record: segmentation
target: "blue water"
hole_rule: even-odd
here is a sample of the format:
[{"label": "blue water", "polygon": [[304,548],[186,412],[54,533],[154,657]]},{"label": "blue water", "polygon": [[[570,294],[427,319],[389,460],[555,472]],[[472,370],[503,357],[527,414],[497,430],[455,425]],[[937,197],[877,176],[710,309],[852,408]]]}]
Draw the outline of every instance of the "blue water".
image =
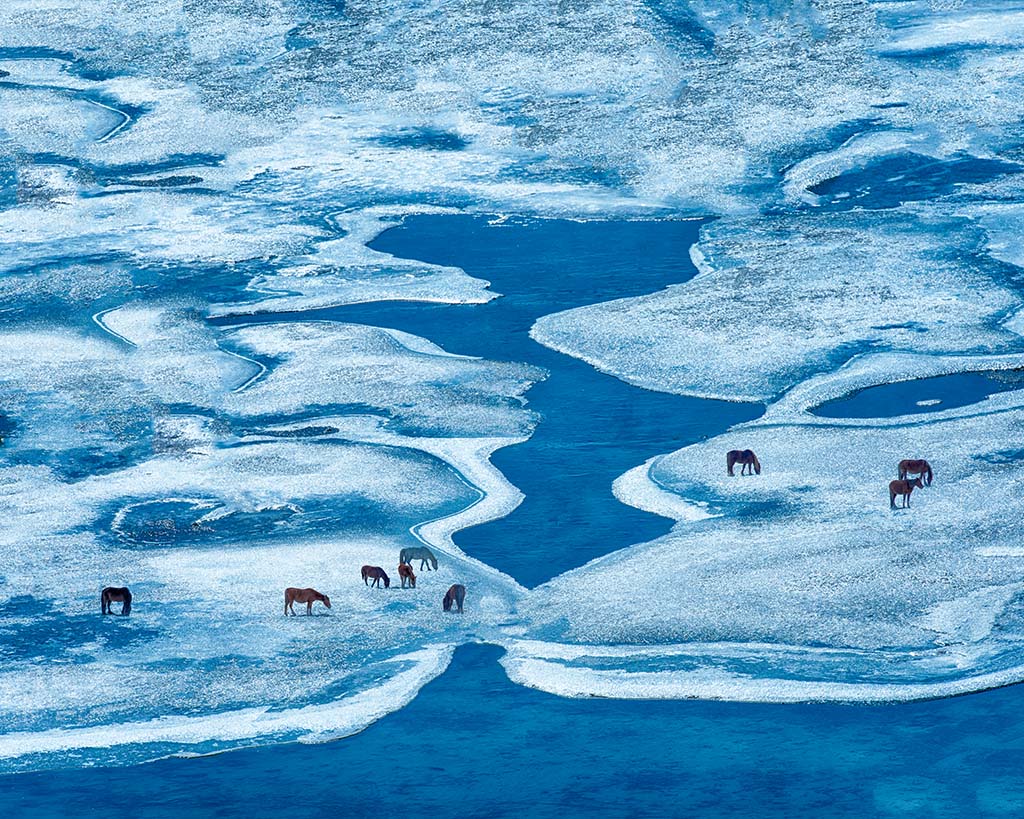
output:
[{"label": "blue water", "polygon": [[974,372],[954,374],[874,386],[825,403],[811,410],[816,415],[835,418],[876,418],[943,411],[979,402],[991,395],[1021,388],[1020,373]]},{"label": "blue water", "polygon": [[[654,456],[718,434],[735,424],[761,415],[762,406],[675,396],[633,387],[578,360],[550,350],[529,338],[529,331],[537,317],[584,304],[652,292],[697,274],[686,251],[697,240],[701,220],[621,221],[511,220],[499,223],[486,216],[421,215],[383,233],[369,246],[396,256],[458,267],[487,282],[502,296],[484,305],[453,305],[400,302],[371,303],[287,314],[288,320],[326,319],[394,328],[430,339],[450,352],[533,364],[548,370],[549,376],[526,393],[530,408],[541,416],[530,441],[498,451],[491,461],[527,497],[508,517],[457,533],[454,541],[467,553],[532,586],[611,551],[656,538],[668,531],[672,522],[618,503],[612,492],[612,482],[624,472]],[[234,319],[241,322],[281,320],[282,316],[267,314]],[[217,319],[215,324],[228,325],[232,319]],[[405,426],[402,432],[425,433]]]},{"label": "blue water", "polygon": [[902,817],[906,819],[965,819],[969,817],[1019,817],[1024,801],[1024,715],[1019,687],[933,702],[871,708],[834,705],[764,705],[687,701],[566,700],[509,683],[496,661],[501,651],[488,645],[459,648],[448,672],[425,687],[411,704],[348,739],[323,746],[294,745],[239,751],[206,758],[168,759],[137,767],[24,774],[6,779],[0,789],[0,807],[6,814],[48,817],[217,817],[221,819],[310,815],[362,817],[603,817],[757,817],[761,819]]}]

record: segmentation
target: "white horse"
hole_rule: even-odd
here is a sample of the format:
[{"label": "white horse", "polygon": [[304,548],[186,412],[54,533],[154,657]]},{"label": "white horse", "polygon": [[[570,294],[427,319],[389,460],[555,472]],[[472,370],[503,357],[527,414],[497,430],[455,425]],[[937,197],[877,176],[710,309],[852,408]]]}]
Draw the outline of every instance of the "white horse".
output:
[{"label": "white horse", "polygon": [[400,553],[399,563],[404,564],[411,564],[412,559],[419,559],[421,563],[420,569],[422,570],[429,565],[428,570],[432,569],[437,571],[438,565],[437,559],[434,555],[426,546],[422,547],[413,547],[403,548]]}]

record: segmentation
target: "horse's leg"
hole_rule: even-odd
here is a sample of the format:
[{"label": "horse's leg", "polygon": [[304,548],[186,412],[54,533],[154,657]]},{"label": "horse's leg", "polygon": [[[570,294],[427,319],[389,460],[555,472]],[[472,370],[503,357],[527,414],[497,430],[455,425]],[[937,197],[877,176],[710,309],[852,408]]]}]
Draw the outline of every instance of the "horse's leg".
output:
[{"label": "horse's leg", "polygon": [[895,501],[896,493],[890,492],[890,507],[892,508],[896,508]]},{"label": "horse's leg", "polygon": [[311,616],[312,604],[313,601],[307,601],[307,616]]}]

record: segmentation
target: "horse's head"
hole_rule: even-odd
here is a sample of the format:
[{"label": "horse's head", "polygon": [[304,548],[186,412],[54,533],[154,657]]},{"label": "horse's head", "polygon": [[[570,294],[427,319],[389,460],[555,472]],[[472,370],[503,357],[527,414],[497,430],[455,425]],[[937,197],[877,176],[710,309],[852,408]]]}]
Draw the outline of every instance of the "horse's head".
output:
[{"label": "horse's head", "polygon": [[330,599],[328,595],[323,595],[322,600],[322,601],[326,608],[330,609],[331,607]]},{"label": "horse's head", "polygon": [[917,487],[919,488],[923,488],[922,478],[918,477],[911,482],[911,486]]},{"label": "horse's head", "polygon": [[452,602],[452,596],[450,592],[444,596],[443,601],[443,609],[446,613],[451,610]]},{"label": "horse's head", "polygon": [[390,587],[390,580],[389,576],[385,573],[381,573],[383,574],[383,578],[384,586],[386,589]]}]

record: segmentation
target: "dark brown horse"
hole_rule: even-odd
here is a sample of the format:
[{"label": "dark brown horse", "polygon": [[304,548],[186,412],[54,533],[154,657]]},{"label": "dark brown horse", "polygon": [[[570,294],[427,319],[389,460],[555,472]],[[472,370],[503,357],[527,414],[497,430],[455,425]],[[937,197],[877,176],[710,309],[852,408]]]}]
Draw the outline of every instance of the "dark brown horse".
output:
[{"label": "dark brown horse", "polygon": [[406,584],[408,580],[410,588],[416,588],[416,577],[411,566],[401,562],[398,567],[398,573],[401,580],[401,587],[406,589]]},{"label": "dark brown horse", "polygon": [[451,611],[453,603],[456,605],[458,613],[462,613],[466,590],[465,586],[460,584],[453,584],[446,593],[443,599],[443,608],[445,612]]},{"label": "dark brown horse", "polygon": [[101,593],[101,610],[104,615],[111,614],[111,602],[122,602],[121,616],[128,616],[131,610],[132,596],[130,590],[126,587],[105,587]]},{"label": "dark brown horse", "polygon": [[921,476],[925,486],[930,486],[933,479],[933,472],[927,460],[921,459],[904,459],[899,462],[898,467],[898,473],[899,479],[906,479],[909,474],[916,474]]},{"label": "dark brown horse", "polygon": [[331,605],[329,597],[311,588],[301,588],[290,587],[285,590],[285,617],[290,613],[295,615],[293,606],[294,602],[305,603],[307,607],[307,615],[311,615],[312,604],[317,601],[322,602],[325,607],[330,609]]},{"label": "dark brown horse", "polygon": [[[744,450],[732,450],[727,453],[727,470],[729,477],[734,475],[733,467],[736,463],[742,464],[741,475],[750,474],[761,474],[761,465],[753,450],[746,449]],[[752,471],[748,473],[747,470],[752,467]]]},{"label": "dark brown horse", "polygon": [[891,508],[896,508],[895,499],[897,495],[903,496],[903,508],[910,508],[910,497],[912,492],[915,487],[922,488],[923,484],[920,478],[916,478],[912,480],[894,480],[889,483],[890,503]]},{"label": "dark brown horse", "polygon": [[[364,580],[364,584],[373,586],[380,587],[380,581],[383,580],[385,590],[390,587],[390,579],[383,568],[369,565],[363,565],[361,571],[362,577]],[[368,584],[368,578],[373,578],[373,584]]]}]

